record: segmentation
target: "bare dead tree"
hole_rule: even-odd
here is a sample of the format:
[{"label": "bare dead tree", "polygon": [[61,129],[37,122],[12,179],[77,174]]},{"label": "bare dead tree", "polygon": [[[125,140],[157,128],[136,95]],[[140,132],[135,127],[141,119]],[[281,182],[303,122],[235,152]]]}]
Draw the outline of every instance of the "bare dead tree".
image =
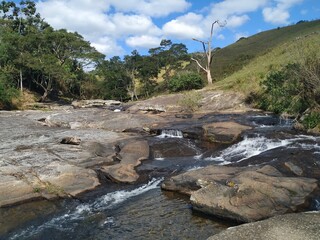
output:
[{"label": "bare dead tree", "polygon": [[201,43],[203,47],[205,61],[205,65],[202,65],[198,59],[192,58],[190,59],[194,61],[195,61],[198,66],[204,71],[206,71],[208,84],[212,84],[212,79],[210,67],[212,62],[213,55],[212,54],[212,47],[213,29],[215,24],[217,24],[221,27],[223,27],[226,23],[221,24],[218,20],[217,20],[213,22],[211,26],[211,30],[209,39],[207,42],[193,38],[194,41],[197,41]]}]

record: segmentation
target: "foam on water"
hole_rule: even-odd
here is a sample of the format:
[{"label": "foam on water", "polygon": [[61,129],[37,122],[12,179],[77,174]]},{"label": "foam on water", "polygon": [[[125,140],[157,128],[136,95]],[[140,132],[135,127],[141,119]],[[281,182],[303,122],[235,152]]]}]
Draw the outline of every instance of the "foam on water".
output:
[{"label": "foam on water", "polygon": [[93,203],[79,204],[75,209],[71,210],[64,214],[60,216],[53,218],[39,226],[32,226],[10,237],[11,240],[18,239],[27,238],[35,235],[41,233],[42,230],[53,228],[62,231],[71,231],[79,221],[88,217],[95,213],[114,208],[117,205],[131,198],[157,188],[160,183],[164,179],[152,179],[151,181],[144,185],[138,188],[128,191],[124,190],[112,192],[105,195],[97,199]]},{"label": "foam on water", "polygon": [[246,137],[240,142],[227,148],[227,149],[223,150],[219,156],[214,157],[212,156],[204,159],[207,160],[221,162],[220,165],[224,165],[233,162],[240,162],[251,157],[256,156],[266,151],[291,144],[291,140],[284,140],[268,139],[265,137],[260,136],[258,137],[254,137],[252,138]]},{"label": "foam on water", "polygon": [[161,138],[183,138],[183,134],[182,131],[178,130],[173,130],[166,129],[162,130],[160,135],[156,137]]}]

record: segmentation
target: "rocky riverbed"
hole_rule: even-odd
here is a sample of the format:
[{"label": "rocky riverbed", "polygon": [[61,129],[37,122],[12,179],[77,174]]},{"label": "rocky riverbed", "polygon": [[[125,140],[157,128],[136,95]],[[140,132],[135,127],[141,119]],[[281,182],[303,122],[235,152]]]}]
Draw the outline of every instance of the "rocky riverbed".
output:
[{"label": "rocky riverbed", "polygon": [[[184,107],[180,101],[183,95],[169,95],[125,105],[114,101],[93,101],[75,102],[70,106],[47,105],[47,110],[34,110],[7,112],[0,112],[1,131],[0,162],[0,215],[8,216],[12,205],[23,205],[34,200],[52,199],[81,199],[96,189],[119,189],[146,183],[153,178],[166,179],[162,183],[163,193],[174,191],[190,196],[190,203],[195,213],[199,211],[221,218],[239,222],[251,222],[286,213],[305,211],[317,208],[319,192],[320,167],[319,156],[319,137],[305,135],[291,130],[290,125],[279,123],[279,118],[248,108],[243,102],[243,96],[231,93],[200,91],[202,98],[199,110],[191,113],[183,112]],[[10,237],[10,232],[16,228],[17,224],[6,225],[1,221],[0,235]],[[90,211],[97,206],[88,204]]]}]

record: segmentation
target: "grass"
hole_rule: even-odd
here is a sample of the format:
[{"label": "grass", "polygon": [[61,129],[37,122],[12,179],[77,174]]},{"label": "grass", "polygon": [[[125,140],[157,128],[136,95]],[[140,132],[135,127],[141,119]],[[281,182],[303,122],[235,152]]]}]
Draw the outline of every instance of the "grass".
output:
[{"label": "grass", "polygon": [[259,92],[261,87],[260,83],[265,77],[267,73],[271,70],[278,70],[285,66],[286,64],[290,63],[299,62],[303,61],[305,55],[309,55],[312,51],[315,55],[315,57],[320,57],[320,52],[318,51],[320,44],[320,32],[315,33],[295,38],[294,40],[286,42],[274,48],[267,53],[263,55],[257,57],[252,60],[248,64],[244,66],[239,70],[227,77],[222,80],[215,83],[213,87],[216,89],[224,89],[222,90],[231,89],[240,91],[246,94],[253,92]]},{"label": "grass", "polygon": [[240,70],[260,56],[266,55],[275,48],[286,43],[311,34],[315,32],[319,33],[320,25],[320,20],[317,20],[309,22],[305,22],[285,27],[262,32],[247,38],[243,38],[232,44],[215,52],[212,65],[212,77],[216,80],[221,80]]}]

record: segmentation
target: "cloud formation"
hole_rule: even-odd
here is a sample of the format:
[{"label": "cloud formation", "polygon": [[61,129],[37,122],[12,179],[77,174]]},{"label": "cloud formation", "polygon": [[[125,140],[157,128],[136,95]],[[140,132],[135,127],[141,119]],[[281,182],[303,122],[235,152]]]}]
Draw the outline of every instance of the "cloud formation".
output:
[{"label": "cloud formation", "polygon": [[[251,14],[260,14],[263,18],[265,22],[273,24],[288,24],[290,19],[290,9],[294,6],[304,1],[302,0],[223,0],[215,1],[204,8],[196,12],[192,7],[191,0],[100,0],[96,1],[88,0],[39,0],[37,3],[37,9],[49,24],[58,29],[64,28],[70,31],[76,31],[89,40],[96,49],[110,57],[117,55],[123,55],[127,47],[142,49],[146,49],[159,46],[161,39],[165,38],[169,39],[188,40],[192,38],[202,39],[206,38],[210,30],[212,22],[216,20],[227,21],[226,30],[231,30],[235,37],[239,38],[239,32],[244,32],[241,27],[252,21]],[[214,28],[214,34],[219,40],[224,40],[227,36],[217,24]]]},{"label": "cloud formation", "polygon": [[263,16],[265,21],[269,23],[271,23],[275,25],[280,24],[288,24],[290,16],[289,9],[295,5],[296,5],[303,2],[303,0],[275,0],[274,2],[274,6],[271,7],[267,7],[263,9]]}]

